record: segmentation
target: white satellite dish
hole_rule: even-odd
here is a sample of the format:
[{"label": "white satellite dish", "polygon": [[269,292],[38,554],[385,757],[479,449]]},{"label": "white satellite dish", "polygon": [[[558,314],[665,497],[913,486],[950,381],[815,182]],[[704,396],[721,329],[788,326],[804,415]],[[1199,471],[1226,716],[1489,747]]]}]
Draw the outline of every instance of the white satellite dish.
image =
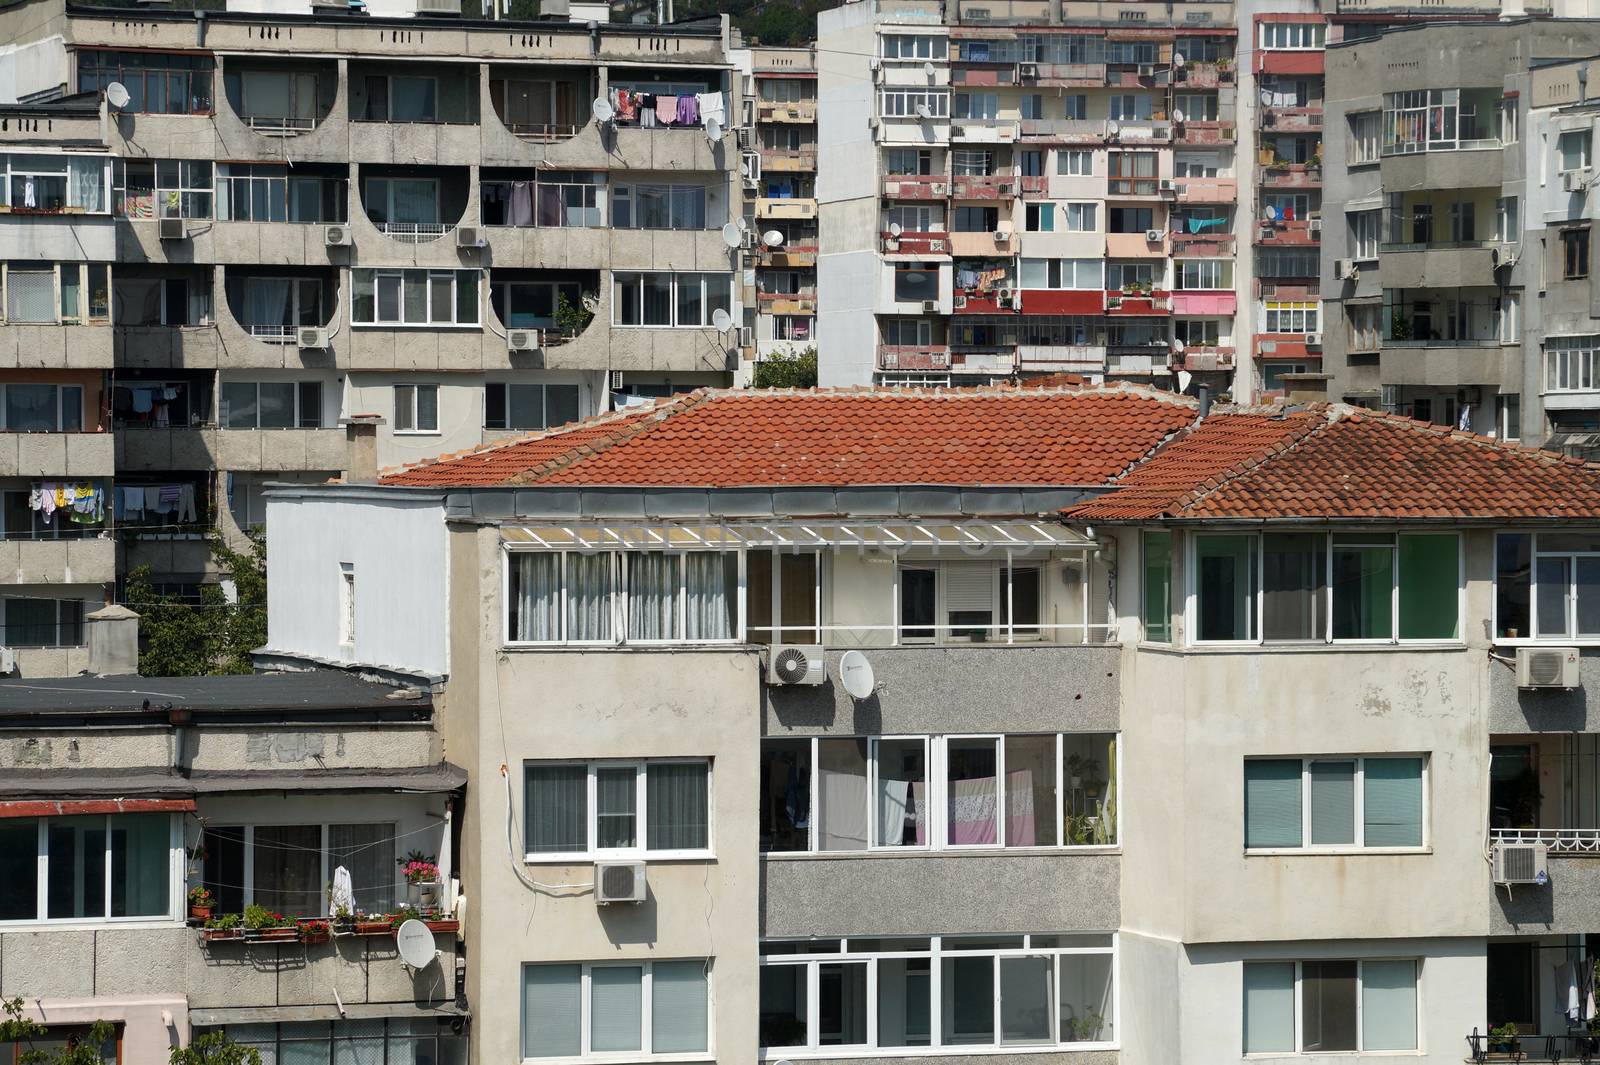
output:
[{"label": "white satellite dish", "polygon": [[720,333],[727,333],[731,328],[733,324],[733,320],[729,312],[721,308],[716,308],[712,314],[712,326]]},{"label": "white satellite dish", "polygon": [[595,122],[602,124],[611,123],[615,117],[615,110],[608,100],[603,97],[597,97],[592,104],[592,116]]},{"label": "white satellite dish", "polygon": [[730,222],[721,227],[721,236],[728,248],[738,248],[742,243],[742,235],[738,226]]},{"label": "white satellite dish", "polygon": [[1175,53],[1172,60],[1174,67],[1181,68],[1185,65],[1186,60],[1182,53]]},{"label": "white satellite dish", "polygon": [[918,117],[925,120],[931,119],[933,117],[931,109],[926,103],[920,103],[915,106],[915,112]]},{"label": "white satellite dish", "polygon": [[1179,354],[1183,353],[1185,349],[1185,345],[1181,338],[1174,338],[1172,345],[1173,351]]},{"label": "white satellite dish", "polygon": [[748,223],[744,217],[741,215],[735,218],[735,223],[741,233],[748,233],[750,230]]},{"label": "white satellite dish", "polygon": [[839,664],[839,672],[842,685],[853,698],[858,700],[868,698],[875,690],[875,676],[870,662],[861,651],[852,650],[846,652],[842,657]]},{"label": "white satellite dish", "polygon": [[435,961],[437,953],[433,933],[422,921],[415,919],[408,919],[401,924],[395,935],[397,949],[403,962],[412,969],[422,969]]},{"label": "white satellite dish", "polygon": [[705,133],[709,141],[714,144],[720,140],[723,131],[721,121],[715,118],[709,118],[705,124]]},{"label": "white satellite dish", "polygon": [[1114,136],[1120,131],[1120,124],[1114,120],[1107,121],[1107,134]]},{"label": "white satellite dish", "polygon": [[782,245],[785,240],[785,236],[781,231],[775,230],[769,230],[762,234],[762,240],[765,245],[769,247],[776,248]]},{"label": "white satellite dish", "polygon": [[581,296],[581,302],[585,309],[592,314],[597,312],[599,308],[599,300],[597,295],[586,293]]},{"label": "white satellite dish", "polygon": [[106,89],[106,98],[111,107],[121,110],[129,104],[131,97],[126,87],[121,82],[111,82]]},{"label": "white satellite dish", "polygon": [[1192,380],[1192,374],[1187,371],[1181,370],[1176,374],[1179,393],[1186,392]]},{"label": "white satellite dish", "polygon": [[1173,114],[1173,118],[1176,123],[1181,124],[1185,122],[1185,117],[1184,112],[1180,109],[1176,109]]},{"label": "white satellite dish", "polygon": [[935,69],[931,62],[925,62],[923,65],[923,72],[925,76],[931,79],[935,76]]},{"label": "white satellite dish", "polygon": [[1265,220],[1269,222],[1275,221],[1277,217],[1277,208],[1272,205],[1267,205],[1263,212]]},{"label": "white satellite dish", "polygon": [[897,222],[889,222],[888,231],[891,237],[898,238],[903,233],[903,227]]}]

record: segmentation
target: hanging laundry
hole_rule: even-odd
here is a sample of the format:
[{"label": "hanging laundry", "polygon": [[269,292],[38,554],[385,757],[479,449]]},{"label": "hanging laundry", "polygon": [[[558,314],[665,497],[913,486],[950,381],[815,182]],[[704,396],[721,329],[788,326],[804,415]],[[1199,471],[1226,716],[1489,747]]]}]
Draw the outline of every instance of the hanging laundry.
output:
[{"label": "hanging laundry", "polygon": [[726,116],[724,95],[720,92],[710,92],[697,95],[696,99],[698,104],[701,122],[708,124],[712,119],[722,124],[726,129]]},{"label": "hanging laundry", "polygon": [[1227,220],[1223,218],[1205,218],[1191,217],[1186,220],[1186,228],[1189,233],[1199,233],[1211,228],[1219,227],[1225,225]]},{"label": "hanging laundry", "polygon": [[156,513],[161,513],[160,506],[160,494],[161,490],[159,486],[147,486],[143,489],[144,497],[144,509],[149,512]]},{"label": "hanging laundry", "polygon": [[134,413],[150,413],[153,408],[155,394],[154,390],[139,388],[132,390],[132,409]]},{"label": "hanging laundry", "polygon": [[652,94],[638,92],[637,97],[639,116],[639,123],[642,128],[656,128],[660,125],[656,110],[657,104],[656,97]]},{"label": "hanging laundry", "polygon": [[127,515],[138,515],[142,517],[145,508],[143,488],[137,487],[130,487],[124,486],[120,490],[121,509]]},{"label": "hanging laundry", "polygon": [[621,90],[615,103],[617,114],[620,120],[631,123],[637,119],[638,100],[635,93],[625,90]]},{"label": "hanging laundry", "polygon": [[193,522],[197,521],[195,501],[195,489],[193,485],[187,483],[179,486],[178,517],[180,521]]},{"label": "hanging laundry", "polygon": [[655,114],[660,123],[664,125],[671,125],[677,117],[677,97],[668,95],[658,95],[656,99]]},{"label": "hanging laundry", "polygon": [[514,181],[511,186],[510,215],[509,221],[512,226],[524,227],[533,225],[533,183],[528,181]]},{"label": "hanging laundry", "polygon": [[678,125],[693,126],[700,124],[700,117],[698,97],[691,95],[677,97],[676,117]]}]

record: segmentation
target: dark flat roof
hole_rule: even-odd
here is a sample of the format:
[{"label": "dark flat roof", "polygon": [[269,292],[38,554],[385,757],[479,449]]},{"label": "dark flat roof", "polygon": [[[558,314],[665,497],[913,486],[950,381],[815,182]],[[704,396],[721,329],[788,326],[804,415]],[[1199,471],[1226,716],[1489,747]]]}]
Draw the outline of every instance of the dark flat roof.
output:
[{"label": "dark flat roof", "polygon": [[0,679],[0,727],[21,723],[40,724],[43,717],[66,726],[76,720],[95,725],[168,723],[170,709],[187,709],[196,723],[246,724],[259,719],[282,725],[298,720],[428,722],[433,714],[430,692],[365,680],[337,670],[317,670],[239,675],[165,678],[148,678],[139,676]]},{"label": "dark flat roof", "polygon": [[287,767],[263,770],[210,771],[194,770],[187,777],[167,767],[75,770],[49,769],[10,769],[0,783],[0,799],[11,801],[31,799],[64,800],[107,797],[124,798],[180,797],[277,792],[410,792],[437,794],[455,791],[467,783],[467,772],[451,763],[442,762],[427,766],[314,769]]}]

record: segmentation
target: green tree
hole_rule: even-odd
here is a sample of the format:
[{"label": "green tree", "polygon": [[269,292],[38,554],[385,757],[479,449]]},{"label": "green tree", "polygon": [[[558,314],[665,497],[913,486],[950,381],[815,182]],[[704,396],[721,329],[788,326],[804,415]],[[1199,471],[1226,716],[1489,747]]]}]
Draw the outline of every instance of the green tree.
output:
[{"label": "green tree", "polygon": [[36,1049],[34,1040],[48,1037],[50,1031],[45,1025],[23,1016],[23,999],[15,998],[0,1002],[4,1015],[0,1023],[0,1046],[15,1046],[19,1048],[15,1058],[16,1065],[103,1065],[102,1048],[115,1036],[115,1028],[108,1022],[99,1019],[93,1023],[87,1036],[68,1040],[52,1052]]},{"label": "green tree", "polygon": [[797,352],[775,352],[757,363],[753,379],[753,388],[808,388],[817,386],[818,376],[818,354],[815,345]]},{"label": "green tree", "polygon": [[128,575],[124,603],[140,615],[141,650],[138,671],[145,676],[188,676],[222,674],[247,674],[254,670],[249,651],[266,643],[266,551],[263,531],[254,528],[244,551],[235,551],[214,531],[207,544],[224,577],[233,583],[236,597],[230,602],[219,584],[203,584],[198,605],[155,590],[147,566],[138,567]]},{"label": "green tree", "polygon": [[232,1042],[223,1031],[214,1031],[194,1039],[188,1047],[172,1047],[170,1054],[170,1065],[261,1065],[261,1057],[257,1049]]}]

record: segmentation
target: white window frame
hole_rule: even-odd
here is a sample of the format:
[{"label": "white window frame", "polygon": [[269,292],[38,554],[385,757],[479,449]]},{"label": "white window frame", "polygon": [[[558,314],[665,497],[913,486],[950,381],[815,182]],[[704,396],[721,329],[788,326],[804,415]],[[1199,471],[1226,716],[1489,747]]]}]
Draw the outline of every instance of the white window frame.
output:
[{"label": "white window frame", "polygon": [[1085,149],[1056,149],[1056,176],[1094,176],[1094,151]]},{"label": "white window frame", "polygon": [[950,93],[945,90],[887,88],[879,91],[879,114],[885,118],[922,120],[916,111],[917,104],[927,104],[932,116],[926,121],[948,121],[950,114]]},{"label": "white window frame", "polygon": [[[439,384],[435,382],[414,382],[398,382],[393,385],[395,417],[395,424],[392,432],[396,435],[436,436],[441,434],[439,402],[441,393]],[[418,426],[418,398],[423,389],[432,389],[435,395],[434,424],[430,429]],[[410,390],[409,407],[409,427],[400,428],[400,415],[402,399],[402,392],[405,388]]]},{"label": "white window frame", "polygon": [[[84,401],[85,387],[82,383],[45,381],[17,381],[12,382],[0,382],[0,431],[13,431],[8,420],[9,405],[6,394],[11,387],[50,387],[56,389],[54,428],[45,431],[58,433],[70,431],[63,428],[65,412],[74,406],[66,402],[67,390],[75,390],[77,395],[76,408],[79,413],[79,428],[70,432],[93,432],[84,416]],[[18,430],[25,432],[35,432],[35,430]]]},{"label": "white window frame", "polygon": [[[482,271],[446,268],[396,267],[355,268],[349,272],[351,326],[390,329],[447,329],[482,330]],[[405,322],[404,316],[407,275],[424,274],[425,297],[423,302],[430,320],[421,322]],[[450,320],[432,320],[431,284],[434,278],[448,275],[451,279]],[[464,276],[472,276],[475,289],[476,321],[459,323],[453,317],[459,305],[461,283]],[[382,301],[379,294],[379,284],[382,279],[396,279],[400,286],[398,308],[401,316],[393,321],[381,317]],[[370,276],[372,299],[372,317],[369,321],[356,316],[358,276],[363,274]]]},{"label": "white window frame", "polygon": [[[1591,128],[1560,131],[1557,138],[1556,155],[1558,173],[1562,174],[1583,172],[1593,166],[1593,137]],[[1577,166],[1569,168],[1566,164],[1567,149],[1566,145],[1568,138],[1573,138],[1578,148],[1579,161]]]},{"label": "white window frame", "polygon": [[76,927],[180,922],[179,893],[186,890],[184,870],[184,847],[181,819],[164,812],[168,822],[168,908],[165,914],[116,917],[108,915],[112,899],[112,834],[110,820],[120,814],[86,815],[104,817],[106,821],[105,848],[102,860],[102,895],[106,916],[48,918],[49,879],[48,825],[51,820],[85,815],[62,814],[36,816],[37,847],[36,917],[17,920],[0,920],[0,930],[27,927],[58,929]]},{"label": "white window frame", "polygon": [[[31,169],[28,164],[32,160],[47,160],[61,163],[64,167],[65,193],[63,199],[64,213],[79,214],[109,215],[112,210],[114,174],[113,169],[113,156],[88,155],[33,152],[15,148],[9,148],[0,153],[0,203],[15,209],[20,213],[28,209],[22,205],[11,203],[11,179],[16,176],[60,177],[64,175],[53,171]],[[102,165],[101,188],[102,207],[97,210],[86,209],[80,204],[72,202],[76,197],[72,180],[72,163],[87,159],[101,160]]]},{"label": "white window frame", "polygon": [[[1420,1057],[1424,1035],[1423,969],[1424,958],[1382,955],[1362,958],[1337,957],[1293,959],[1262,958],[1246,960],[1243,965],[1293,963],[1295,974],[1293,988],[1294,1013],[1293,1020],[1295,1049],[1286,1051],[1263,1051],[1244,1054],[1246,1059],[1292,1056],[1334,1056],[1370,1054],[1375,1057]],[[1304,1032],[1302,983],[1304,962],[1338,962],[1354,960],[1357,964],[1356,995],[1356,1031],[1358,1047],[1364,1039],[1363,1018],[1364,965],[1368,962],[1409,961],[1415,964],[1416,1027],[1418,1047],[1412,1050],[1386,1051],[1309,1051],[1301,1049]]]},{"label": "white window frame", "polygon": [[[389,829],[397,858],[403,855],[398,821],[392,820],[333,819],[328,820],[286,817],[281,819],[259,819],[248,821],[233,819],[220,819],[205,822],[204,828],[209,831],[232,829],[242,832],[243,861],[241,895],[245,906],[255,903],[255,832],[258,827],[314,827],[320,830],[319,856],[321,884],[331,883],[333,871],[331,843],[331,828],[335,826],[375,826]],[[403,879],[397,874],[391,887],[397,904],[406,896]],[[327,892],[322,892],[322,912],[302,916],[311,917],[332,917]]]},{"label": "white window frame", "polygon": [[[635,860],[662,861],[715,861],[716,820],[713,758],[707,757],[651,757],[612,759],[526,759],[522,762],[524,786],[529,767],[583,766],[586,772],[586,845],[583,851],[546,852],[524,851],[523,862],[530,865],[585,863],[591,861]],[[702,765],[706,766],[707,847],[703,849],[649,849],[647,845],[647,789],[648,767],[654,765]],[[598,844],[598,770],[629,767],[636,769],[634,822],[636,846],[624,848],[601,848]],[[524,830],[528,824],[529,812],[524,806],[520,811]]]},{"label": "white window frame", "polygon": [[[734,288],[734,275],[718,271],[684,272],[647,270],[643,271],[613,271],[611,282],[613,291],[611,327],[619,329],[663,329],[667,328],[700,329],[712,329],[712,315],[714,311],[708,291],[708,279],[713,277],[724,278],[728,281],[727,296],[729,314],[733,315],[737,309]],[[667,323],[626,323],[621,321],[622,301],[616,298],[615,294],[618,284],[637,284],[641,290],[641,318],[643,305],[642,289],[646,277],[664,277],[670,278],[670,301],[671,321]],[[702,321],[685,323],[679,321],[680,299],[680,286],[695,284],[700,286]]]},{"label": "white window frame", "polygon": [[[1334,753],[1298,756],[1293,754],[1248,756],[1245,762],[1300,760],[1301,847],[1244,847],[1246,855],[1286,856],[1301,855],[1352,854],[1372,855],[1429,853],[1433,850],[1430,830],[1431,812],[1431,759],[1428,752],[1398,751],[1364,755]],[[1365,769],[1367,760],[1421,760],[1421,843],[1415,846],[1367,846],[1364,842],[1364,809]],[[1353,782],[1354,794],[1352,809],[1354,844],[1320,844],[1311,842],[1311,785],[1313,764],[1355,762]]]},{"label": "white window frame", "polygon": [[1349,225],[1352,259],[1360,261],[1373,261],[1378,259],[1381,227],[1381,211],[1377,209],[1346,212]]},{"label": "white window frame", "polygon": [[1099,232],[1099,201],[1068,201],[1061,204],[1062,210],[1061,220],[1065,223],[1064,232]]},{"label": "white window frame", "polygon": [[[580,965],[580,1053],[576,1058],[559,1056],[525,1057],[527,1024],[526,1005],[519,1005],[519,1017],[517,1057],[525,1065],[561,1065],[566,1062],[595,1060],[612,1062],[663,1061],[708,1062],[716,1059],[715,1035],[716,1031],[714,961],[710,958],[622,958],[598,962],[549,961],[523,962],[519,970],[518,997],[525,1000],[525,972],[531,967]],[[653,965],[657,962],[700,962],[705,966],[706,984],[706,1051],[681,1053],[656,1053],[651,1050],[653,1035]],[[603,968],[634,968],[642,970],[640,985],[640,1051],[596,1052],[591,1049],[592,1031],[592,979],[594,970]]]},{"label": "white window frame", "polygon": [[[1175,259],[1173,263],[1176,284],[1175,288],[1185,291],[1210,291],[1231,290],[1233,286],[1233,259]],[[1196,284],[1188,284],[1189,274],[1193,274]]]},{"label": "white window frame", "polygon": [[1320,51],[1325,47],[1326,24],[1321,22],[1278,22],[1266,21],[1259,24],[1259,48],[1264,51]]},{"label": "white window frame", "polygon": [[1382,156],[1382,112],[1378,110],[1352,112],[1347,119],[1347,143],[1348,161],[1350,165],[1378,163]]},{"label": "white window frame", "polygon": [[[1265,332],[1289,335],[1317,333],[1320,328],[1320,301],[1273,301],[1263,300],[1260,307],[1261,319]],[[1272,315],[1279,315],[1278,325],[1284,325],[1282,318],[1286,314],[1290,316],[1290,326],[1295,325],[1294,318],[1300,318],[1300,328],[1278,329],[1273,331],[1268,324]]]},{"label": "white window frame", "polygon": [[[1529,607],[1529,635],[1513,638],[1495,636],[1494,643],[1505,645],[1531,645],[1556,641],[1568,644],[1587,646],[1600,642],[1600,633],[1582,634],[1578,631],[1577,561],[1581,558],[1600,558],[1600,552],[1540,550],[1539,543],[1541,534],[1530,530],[1502,530],[1496,534],[1496,555],[1499,535],[1528,535],[1530,540]],[[1539,629],[1539,600],[1538,562],[1541,557],[1566,559],[1568,563],[1568,581],[1562,593],[1568,600],[1565,611],[1566,628],[1562,633],[1542,634]],[[1499,633],[1498,606],[1499,598],[1497,593],[1492,599],[1491,622],[1491,633]]]},{"label": "white window frame", "polygon": [[1541,394],[1577,394],[1600,391],[1600,334],[1575,334],[1545,337],[1543,347],[1543,371],[1541,379]]}]

